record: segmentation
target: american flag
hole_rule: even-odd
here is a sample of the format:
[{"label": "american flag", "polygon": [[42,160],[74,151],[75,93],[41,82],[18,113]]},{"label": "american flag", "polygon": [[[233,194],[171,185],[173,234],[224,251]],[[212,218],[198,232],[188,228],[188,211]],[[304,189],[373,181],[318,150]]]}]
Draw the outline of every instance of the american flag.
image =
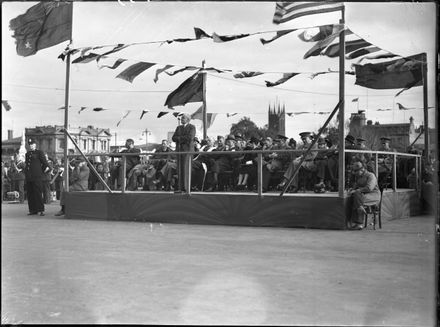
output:
[{"label": "american flag", "polygon": [[308,15],[317,14],[336,11],[344,9],[344,4],[341,2],[300,2],[294,1],[296,2],[277,2],[275,12],[273,19],[273,23],[277,24],[284,23],[293,19],[304,16]]}]

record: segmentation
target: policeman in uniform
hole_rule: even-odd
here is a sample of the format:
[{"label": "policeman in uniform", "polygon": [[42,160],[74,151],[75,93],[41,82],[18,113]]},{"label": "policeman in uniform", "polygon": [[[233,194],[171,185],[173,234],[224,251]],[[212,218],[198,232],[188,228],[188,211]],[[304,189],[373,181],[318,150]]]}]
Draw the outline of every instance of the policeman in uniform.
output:
[{"label": "policeman in uniform", "polygon": [[28,140],[29,150],[25,156],[25,176],[27,195],[29,211],[28,215],[34,215],[39,214],[40,216],[44,216],[43,189],[43,181],[45,174],[49,170],[49,166],[43,151],[36,149],[36,142],[33,138]]}]

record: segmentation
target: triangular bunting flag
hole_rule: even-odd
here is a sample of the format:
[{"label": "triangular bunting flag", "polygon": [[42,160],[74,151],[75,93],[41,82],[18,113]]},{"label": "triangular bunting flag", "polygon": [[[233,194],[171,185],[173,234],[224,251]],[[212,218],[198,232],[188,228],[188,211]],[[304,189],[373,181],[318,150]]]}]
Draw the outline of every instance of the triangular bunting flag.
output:
[{"label": "triangular bunting flag", "polygon": [[233,75],[234,78],[248,78],[264,74],[261,72],[247,71],[243,71],[239,73]]},{"label": "triangular bunting flag", "polygon": [[172,65],[167,65],[162,68],[158,69],[157,68],[155,75],[154,82],[157,83],[158,79],[158,75],[163,72],[167,70],[172,67],[175,67]]},{"label": "triangular bunting flag", "polygon": [[124,116],[120,119],[116,125],[118,127],[122,121],[124,119],[128,116],[131,111],[132,110],[128,110]]},{"label": "triangular bunting flag", "polygon": [[148,113],[148,110],[142,110],[141,117],[140,115],[140,119],[141,121],[145,113]]},{"label": "triangular bunting flag", "polygon": [[169,113],[170,112],[159,112],[159,115],[158,113],[157,118],[160,118],[165,115]]},{"label": "triangular bunting flag", "polygon": [[143,62],[139,62],[137,63],[132,65],[127,68],[115,77],[120,78],[125,80],[131,83],[137,76],[149,68],[155,65],[155,63]]},{"label": "triangular bunting flag", "polygon": [[285,82],[291,78],[299,74],[300,73],[284,73],[282,78],[275,82],[265,81],[267,87],[272,87],[278,85],[279,85]]}]

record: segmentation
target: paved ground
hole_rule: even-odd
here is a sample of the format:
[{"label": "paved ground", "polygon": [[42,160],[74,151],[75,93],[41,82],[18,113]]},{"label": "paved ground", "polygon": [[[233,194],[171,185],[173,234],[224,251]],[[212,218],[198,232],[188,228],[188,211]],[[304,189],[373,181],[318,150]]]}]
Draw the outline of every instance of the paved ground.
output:
[{"label": "paved ground", "polygon": [[110,324],[121,323],[144,324],[203,324],[288,325],[435,326],[435,224],[433,216],[423,216],[384,222],[382,230],[338,231],[296,229],[187,225],[125,222],[69,220],[52,216],[59,208],[58,204],[48,205],[45,217],[27,216],[27,204],[3,204],[1,221],[2,269],[2,323],[73,323]]}]

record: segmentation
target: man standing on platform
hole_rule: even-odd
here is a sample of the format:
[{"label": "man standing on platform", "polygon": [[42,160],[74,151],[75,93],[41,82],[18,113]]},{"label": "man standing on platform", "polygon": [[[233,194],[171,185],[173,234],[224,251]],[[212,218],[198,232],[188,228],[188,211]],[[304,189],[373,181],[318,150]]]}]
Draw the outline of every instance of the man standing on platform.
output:
[{"label": "man standing on platform", "polygon": [[[172,139],[176,144],[176,152],[194,151],[194,139],[196,132],[195,126],[189,123],[190,121],[190,116],[187,114],[183,114],[181,117],[181,122],[182,124],[177,127],[173,136]],[[188,160],[185,160],[185,155],[179,153],[178,158],[178,191],[189,191],[184,189],[188,184],[189,175],[188,168],[189,163]]]},{"label": "man standing on platform", "polygon": [[29,211],[28,215],[34,215],[39,214],[40,216],[44,216],[43,189],[43,181],[45,174],[49,169],[49,166],[43,151],[36,149],[36,141],[33,139],[28,139],[29,149],[25,156],[25,173],[26,187]]}]

